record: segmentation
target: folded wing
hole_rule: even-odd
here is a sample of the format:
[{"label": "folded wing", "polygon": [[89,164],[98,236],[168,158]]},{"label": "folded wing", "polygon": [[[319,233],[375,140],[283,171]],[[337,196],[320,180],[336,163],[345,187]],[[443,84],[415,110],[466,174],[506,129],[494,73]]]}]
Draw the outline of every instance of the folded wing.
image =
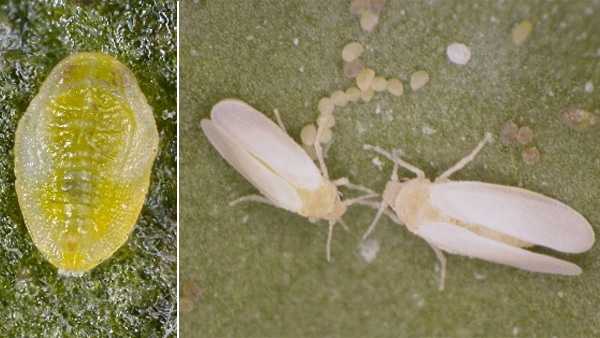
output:
[{"label": "folded wing", "polygon": [[262,162],[278,175],[296,187],[311,190],[318,188],[322,182],[321,173],[314,163],[302,148],[272,121],[267,118],[261,113],[242,101],[233,99],[226,99],[216,104],[211,111],[211,119],[221,132],[234,140],[255,157]]},{"label": "folded wing", "polygon": [[297,212],[301,209],[302,203],[294,188],[287,182],[259,161],[228,135],[223,133],[219,129],[212,121],[205,119],[200,123],[205,134],[213,145],[226,160],[249,181],[266,197],[282,208],[290,211]]},{"label": "folded wing", "polygon": [[568,206],[556,200],[534,192],[518,188],[479,182],[459,181],[433,184],[430,188],[430,201],[444,214],[464,222],[478,224],[525,241],[569,253],[576,253],[588,250],[594,244],[594,233],[588,221],[580,214]]},{"label": "folded wing", "polygon": [[436,245],[441,249],[450,253],[463,255],[473,257],[530,271],[555,274],[568,275],[580,275],[581,269],[575,264],[548,256],[536,253],[489,239],[478,235],[461,227],[448,223],[435,222],[422,224],[416,232],[421,237]]}]

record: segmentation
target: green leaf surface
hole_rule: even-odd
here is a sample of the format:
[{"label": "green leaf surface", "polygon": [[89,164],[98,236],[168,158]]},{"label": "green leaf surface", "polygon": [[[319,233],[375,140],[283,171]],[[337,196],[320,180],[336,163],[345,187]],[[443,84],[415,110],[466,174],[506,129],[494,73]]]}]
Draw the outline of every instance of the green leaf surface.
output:
[{"label": "green leaf surface", "polygon": [[[176,99],[177,77],[176,2],[168,0],[154,1],[2,1],[0,6],[0,293],[0,336],[9,337],[174,337],[177,323],[176,306],[176,209],[177,187]],[[136,226],[128,241],[110,258],[81,277],[59,276],[56,268],[49,264],[33,244],[22,217],[14,187],[14,134],[19,120],[51,69],[66,56],[83,51],[103,52],[120,60],[134,73],[154,113],[160,137],[159,151],[154,166],[147,198]]]},{"label": "green leaf surface", "polygon": [[[362,58],[378,75],[403,81],[405,94],[400,99],[387,93],[376,94],[368,104],[360,101],[335,110],[334,138],[324,158],[332,178],[344,177],[381,192],[389,178],[393,166],[380,156],[381,168],[374,164],[375,154],[361,150],[365,142],[398,151],[406,161],[423,169],[433,179],[473,149],[487,131],[495,137],[467,167],[452,176],[457,180],[471,180],[521,187],[556,198],[578,210],[590,221],[596,234],[600,228],[600,130],[579,131],[568,128],[559,120],[559,112],[569,106],[599,113],[600,105],[600,1],[387,1],[372,33],[361,30],[358,16],[349,12],[349,1],[199,1],[181,3],[180,174],[180,284],[197,283],[202,292],[196,300],[183,293],[187,307],[181,317],[181,337],[231,336],[600,336],[600,250],[597,244],[584,254],[566,255],[539,248],[533,249],[579,264],[584,272],[578,277],[537,274],[462,256],[448,255],[448,273],[445,292],[437,291],[439,262],[425,241],[384,217],[369,239],[380,247],[375,260],[367,262],[361,253],[361,237],[375,215],[375,211],[361,206],[351,207],[344,217],[351,231],[334,230],[331,263],[325,260],[326,223],[313,224],[301,216],[265,204],[245,203],[230,207],[227,202],[258,191],[222,159],[203,134],[199,122],[209,116],[211,107],[224,98],[241,99],[273,119],[272,110],[278,108],[291,136],[298,141],[302,126],[316,121],[318,100],[355,85],[354,79],[344,76],[341,49],[354,40],[366,46]],[[501,142],[499,134],[504,121],[511,120],[534,131],[533,141],[526,146]],[[463,67],[449,62],[445,48],[455,41],[469,46],[473,58]],[[533,30],[523,45],[516,47],[510,38],[513,26],[526,19],[533,23]],[[416,70],[427,70],[430,82],[416,92],[409,88],[410,77]],[[522,159],[522,152],[533,145],[539,149],[542,160],[529,166]],[[414,177],[403,169],[400,176]]]}]

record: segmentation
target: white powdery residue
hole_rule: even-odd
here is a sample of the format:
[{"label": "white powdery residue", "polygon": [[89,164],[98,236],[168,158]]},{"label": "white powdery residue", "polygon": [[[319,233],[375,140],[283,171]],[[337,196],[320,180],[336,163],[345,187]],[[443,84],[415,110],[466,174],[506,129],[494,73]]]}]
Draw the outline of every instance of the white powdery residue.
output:
[{"label": "white powdery residue", "polygon": [[304,67],[299,67],[299,72],[302,73],[304,72]]},{"label": "white powdery residue", "polygon": [[355,128],[356,128],[357,133],[359,134],[363,134],[367,129],[367,127],[366,127],[362,124],[361,123],[357,123]]},{"label": "white powdery residue", "polygon": [[489,22],[490,20],[490,23],[496,24],[500,22],[500,20],[493,16],[491,16]]},{"label": "white powdery residue", "polygon": [[359,244],[359,248],[360,254],[364,260],[368,263],[372,262],[375,259],[380,248],[379,244],[376,240],[370,239]]},{"label": "white powdery residue", "polygon": [[195,49],[191,49],[190,51],[190,55],[194,57],[198,55],[198,53]]},{"label": "white powdery residue", "polygon": [[483,280],[487,278],[486,276],[482,274],[477,272],[473,272],[473,277],[477,280]]},{"label": "white powdery residue", "polygon": [[512,330],[512,334],[513,336],[517,336],[519,332],[519,328],[517,327],[513,327]]},{"label": "white powdery residue", "polygon": [[247,37],[247,41],[253,41],[254,37],[251,35]]},{"label": "white powdery residue", "polygon": [[436,131],[436,130],[426,125],[425,124],[422,128],[422,132],[426,135],[431,135],[437,132]]},{"label": "white powdery residue", "polygon": [[381,111],[380,105],[378,103],[375,111],[375,114],[379,114]]},{"label": "white powdery residue", "polygon": [[15,254],[20,258],[24,255],[23,254],[19,249],[15,248],[7,247],[5,245],[4,249],[9,252],[11,252]]},{"label": "white powdery residue", "polygon": [[386,110],[385,112],[384,110],[385,120],[388,122],[390,122],[394,120],[393,110]]},{"label": "white powdery residue", "polygon": [[594,86],[592,80],[588,81],[584,84],[584,92],[588,93],[592,93],[594,89]]},{"label": "white powdery residue", "polygon": [[161,115],[163,120],[171,119],[175,116],[175,112],[171,112],[167,110],[164,110]]},{"label": "white powdery residue", "polygon": [[465,65],[470,60],[471,56],[471,52],[469,48],[465,45],[460,43],[451,43],[447,48],[446,53],[449,60],[453,63],[460,65]]},{"label": "white powdery residue", "polygon": [[575,36],[575,41],[579,41],[587,39],[587,32],[584,32],[582,33],[576,37]]},{"label": "white powdery residue", "polygon": [[424,298],[420,295],[416,293],[412,295],[412,300],[414,304],[419,309],[424,307],[425,303],[425,302]]},{"label": "white powdery residue", "polygon": [[381,171],[383,169],[384,163],[377,157],[373,157],[371,161],[373,165],[374,165]]},{"label": "white powdery residue", "polygon": [[244,223],[245,225],[248,221],[250,216],[247,214],[242,218],[243,225]]},{"label": "white powdery residue", "polygon": [[558,291],[557,294],[557,295],[559,298],[563,298],[564,297],[564,293],[562,291]]},{"label": "white powdery residue", "polygon": [[293,45],[296,46],[298,46],[299,42],[299,39],[297,38],[296,37],[293,41]]}]

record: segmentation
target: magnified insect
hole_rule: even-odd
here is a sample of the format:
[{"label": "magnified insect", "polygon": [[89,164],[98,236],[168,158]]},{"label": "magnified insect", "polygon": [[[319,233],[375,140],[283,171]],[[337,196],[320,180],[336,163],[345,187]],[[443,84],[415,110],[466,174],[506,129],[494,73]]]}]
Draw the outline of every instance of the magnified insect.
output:
[{"label": "magnified insect", "polygon": [[[363,200],[378,195],[369,189],[351,183],[345,178],[331,181],[324,163],[320,142],[314,143],[321,170],[317,167],[307,154],[285,131],[283,125],[278,126],[259,112],[244,102],[233,99],[226,99],[216,104],[211,110],[211,120],[206,119],[201,122],[202,129],[212,144],[228,162],[260,191],[263,196],[257,195],[246,196],[231,202],[231,206],[243,201],[250,201],[266,203],[307,217],[313,222],[322,219],[329,221],[329,230],[326,247],[327,259],[330,262],[330,246],[333,227],[338,222],[345,226],[342,217],[348,206]],[[366,194],[355,199],[342,200],[337,186],[344,186],[364,192]],[[323,130],[320,125],[315,139],[320,139]]]},{"label": "magnified insect", "polygon": [[[575,264],[549,256],[529,251],[523,248],[539,245],[567,253],[579,253],[590,249],[594,242],[594,233],[589,223],[581,214],[557,200],[524,189],[473,181],[451,181],[448,177],[468,164],[492,137],[488,132],[485,137],[470,154],[442,174],[432,182],[426,178],[423,171],[403,161],[395,155],[375,146],[365,145],[363,149],[374,151],[384,156],[394,163],[393,173],[385,188],[378,213],[363,238],[369,235],[388,206],[394,210],[398,218],[408,229],[428,242],[435,252],[441,264],[440,290],[444,289],[446,262],[442,251],[481,259],[530,271],[566,275],[578,275],[583,271]],[[418,177],[412,179],[398,180],[398,165],[412,172]]]},{"label": "magnified insect", "polygon": [[56,266],[62,274],[81,275],[111,256],[127,239],[133,229],[147,194],[152,166],[158,150],[158,133],[153,114],[133,74],[122,63],[110,56],[99,53],[78,53],[65,58],[49,74],[18,124],[15,137],[15,186],[22,213],[33,242],[49,262]]}]

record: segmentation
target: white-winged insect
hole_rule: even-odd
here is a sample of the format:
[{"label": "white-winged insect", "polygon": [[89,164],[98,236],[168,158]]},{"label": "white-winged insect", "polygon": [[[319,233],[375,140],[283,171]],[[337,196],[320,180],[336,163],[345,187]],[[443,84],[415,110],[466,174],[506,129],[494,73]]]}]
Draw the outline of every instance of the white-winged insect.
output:
[{"label": "white-winged insect", "polygon": [[[579,253],[590,249],[594,242],[594,233],[589,223],[581,214],[557,200],[524,189],[473,181],[450,181],[448,177],[468,164],[491,138],[491,134],[487,132],[484,138],[471,153],[443,173],[432,182],[426,178],[423,171],[401,160],[395,155],[375,146],[365,145],[363,149],[374,151],[386,157],[394,163],[393,173],[383,192],[383,198],[376,217],[362,239],[370,234],[384,211],[390,206],[396,213],[399,219],[408,229],[428,242],[435,252],[441,264],[440,290],[444,289],[446,262],[441,251],[473,257],[530,271],[566,275],[579,275],[582,270],[575,264],[545,255],[522,249],[536,244],[567,253]],[[398,165],[414,173],[416,178],[399,181],[397,173]]]},{"label": "white-winged insect", "polygon": [[[330,262],[330,246],[333,228],[337,222],[346,227],[341,218],[349,205],[378,195],[369,189],[350,183],[346,178],[330,181],[323,159],[320,143],[316,141],[315,146],[321,170],[315,164],[306,153],[286,132],[276,110],[275,113],[280,127],[243,101],[233,99],[227,99],[217,103],[211,110],[211,120],[205,119],[201,122],[202,129],[212,144],[226,160],[265,196],[255,195],[246,196],[230,202],[231,206],[243,201],[250,201],[266,203],[308,217],[312,223],[322,219],[329,221],[329,229],[326,247],[327,259]],[[354,199],[342,200],[337,188],[339,185],[365,192],[366,194]],[[322,128],[318,127],[316,139],[320,139]]]}]

